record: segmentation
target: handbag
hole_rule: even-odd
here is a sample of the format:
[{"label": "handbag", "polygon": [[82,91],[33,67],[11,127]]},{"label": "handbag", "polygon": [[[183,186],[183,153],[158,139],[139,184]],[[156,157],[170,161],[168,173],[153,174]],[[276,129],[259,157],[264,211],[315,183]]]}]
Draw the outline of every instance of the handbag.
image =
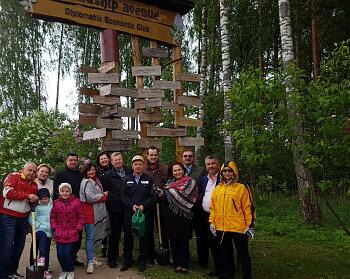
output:
[{"label": "handbag", "polygon": [[135,237],[141,237],[145,235],[145,216],[141,211],[140,209],[136,209],[138,210],[133,214],[132,219],[132,231]]}]

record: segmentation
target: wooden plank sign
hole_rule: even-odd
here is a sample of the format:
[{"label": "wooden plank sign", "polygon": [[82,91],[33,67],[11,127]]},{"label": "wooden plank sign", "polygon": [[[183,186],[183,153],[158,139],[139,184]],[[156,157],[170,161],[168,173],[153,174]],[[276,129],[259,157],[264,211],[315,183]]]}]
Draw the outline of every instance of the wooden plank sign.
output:
[{"label": "wooden plank sign", "polygon": [[83,135],[83,140],[87,140],[100,138],[105,137],[107,132],[106,128],[102,128],[100,129],[96,129],[84,132]]},{"label": "wooden plank sign", "polygon": [[99,95],[99,91],[96,89],[89,88],[83,87],[82,86],[79,90],[79,91],[81,95],[90,96],[95,96]]},{"label": "wooden plank sign", "polygon": [[202,127],[203,125],[203,121],[201,120],[194,119],[190,118],[180,117],[179,116],[177,124],[180,126],[188,127],[191,126],[198,127]]},{"label": "wooden plank sign", "polygon": [[179,140],[179,145],[184,146],[203,146],[204,144],[204,138],[202,137],[180,137]]},{"label": "wooden plank sign", "polygon": [[112,130],[112,139],[138,139],[138,131],[122,130]]},{"label": "wooden plank sign", "polygon": [[120,98],[118,97],[109,97],[97,96],[93,96],[93,102],[94,104],[107,105],[120,105],[121,103]]},{"label": "wooden plank sign", "polygon": [[165,128],[151,127],[147,127],[147,136],[160,137],[180,137],[187,136],[187,128],[179,128],[175,129],[171,128]]},{"label": "wooden plank sign", "polygon": [[139,114],[139,122],[142,123],[160,123],[164,121],[164,117],[162,113],[152,112],[140,111]]},{"label": "wooden plank sign", "polygon": [[92,125],[96,124],[97,116],[95,115],[89,115],[83,114],[79,114],[79,124],[84,125]]},{"label": "wooden plank sign", "polygon": [[130,140],[109,140],[103,139],[102,144],[102,150],[105,151],[109,152],[118,151],[124,151],[131,150],[132,148],[132,141]]},{"label": "wooden plank sign", "polygon": [[193,96],[179,96],[178,99],[178,103],[179,105],[190,106],[199,106],[201,105],[201,101],[199,97]]},{"label": "wooden plank sign", "polygon": [[165,94],[164,95],[164,90],[158,89],[138,89],[138,93],[136,97],[137,98],[141,99],[144,98],[164,98]]},{"label": "wooden plank sign", "polygon": [[132,76],[160,76],[161,74],[161,66],[142,66],[138,67],[132,67]]},{"label": "wooden plank sign", "polygon": [[114,73],[88,73],[88,82],[91,83],[103,83],[107,84],[114,83],[119,83],[119,78],[118,74]]},{"label": "wooden plank sign", "polygon": [[100,87],[100,96],[119,96],[132,97],[136,97],[137,95],[137,91],[136,89],[124,88],[118,86],[114,84],[110,84]]},{"label": "wooden plank sign", "polygon": [[162,105],[162,99],[160,98],[154,98],[150,99],[147,100],[145,99],[136,100],[135,103],[135,108],[137,109],[141,109],[152,108],[161,107]]},{"label": "wooden plank sign", "polygon": [[144,57],[155,58],[168,58],[168,53],[167,49],[152,48],[142,47],[142,54]]},{"label": "wooden plank sign", "polygon": [[181,89],[181,83],[178,81],[168,81],[154,80],[153,83],[152,88],[155,89],[173,89],[173,90],[177,89]]},{"label": "wooden plank sign", "polygon": [[170,110],[177,111],[179,110],[179,105],[172,102],[164,101],[163,100],[162,107],[162,108]]},{"label": "wooden plank sign", "polygon": [[132,108],[119,107],[118,109],[118,113],[117,113],[113,116],[120,117],[127,117],[136,118],[137,116],[137,110]]},{"label": "wooden plank sign", "polygon": [[80,72],[87,74],[88,73],[98,73],[98,70],[95,68],[90,66],[82,65],[80,68]]},{"label": "wooden plank sign", "polygon": [[84,113],[97,114],[100,108],[98,105],[92,104],[86,104],[80,103],[79,106],[79,113]]},{"label": "wooden plank sign", "polygon": [[98,72],[103,73],[107,73],[112,70],[116,67],[116,65],[115,61],[110,61],[102,63],[102,65],[98,68]]},{"label": "wooden plank sign", "polygon": [[179,73],[181,74],[176,75],[176,80],[179,81],[195,82],[198,83],[200,82],[201,76],[200,74],[183,73]]},{"label": "wooden plank sign", "polygon": [[101,118],[106,118],[114,116],[113,115],[118,113],[119,107],[118,105],[112,105],[114,106],[110,106],[99,109],[101,110],[98,112],[98,116],[103,117]]},{"label": "wooden plank sign", "polygon": [[139,148],[143,148],[145,149],[151,147],[149,146],[154,146],[161,150],[162,146],[162,142],[160,140],[148,138],[143,138],[145,139],[140,139],[138,140],[138,144]]},{"label": "wooden plank sign", "polygon": [[121,118],[114,118],[110,119],[106,118],[97,117],[96,123],[96,127],[99,128],[116,129],[122,129],[123,127],[123,122]]}]

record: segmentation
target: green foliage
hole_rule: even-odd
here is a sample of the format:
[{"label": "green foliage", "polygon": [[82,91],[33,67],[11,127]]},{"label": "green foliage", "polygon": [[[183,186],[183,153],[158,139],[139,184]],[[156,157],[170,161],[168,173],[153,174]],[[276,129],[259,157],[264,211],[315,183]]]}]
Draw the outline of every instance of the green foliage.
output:
[{"label": "green foliage", "polygon": [[75,124],[68,121],[65,115],[54,111],[45,112],[43,111],[35,111],[32,115],[25,117],[19,122],[13,119],[5,123],[1,123],[0,130],[0,160],[2,163],[0,166],[0,181],[10,172],[20,170],[26,161],[32,161],[38,164],[45,162],[50,164],[55,168],[62,168],[65,161],[66,153],[74,151],[81,157],[96,157],[97,149],[96,141],[82,142],[76,133],[74,136]]}]

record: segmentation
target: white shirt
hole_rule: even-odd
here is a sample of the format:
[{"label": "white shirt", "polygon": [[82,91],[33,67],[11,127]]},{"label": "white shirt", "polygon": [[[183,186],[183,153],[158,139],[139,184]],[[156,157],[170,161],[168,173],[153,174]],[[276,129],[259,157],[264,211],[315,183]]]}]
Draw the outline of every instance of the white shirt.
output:
[{"label": "white shirt", "polygon": [[217,180],[217,174],[213,177],[213,181],[209,176],[208,174],[207,178],[208,176],[208,181],[206,187],[205,192],[202,203],[203,210],[209,213],[210,212],[211,198],[213,192],[215,188]]}]

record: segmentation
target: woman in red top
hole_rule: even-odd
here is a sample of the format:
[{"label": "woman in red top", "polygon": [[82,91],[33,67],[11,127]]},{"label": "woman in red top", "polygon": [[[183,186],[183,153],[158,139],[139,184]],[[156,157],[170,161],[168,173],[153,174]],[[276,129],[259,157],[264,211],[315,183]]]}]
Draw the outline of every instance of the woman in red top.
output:
[{"label": "woman in red top", "polygon": [[88,162],[83,168],[82,171],[84,178],[81,182],[80,189],[80,200],[81,200],[86,218],[85,232],[86,232],[85,248],[87,259],[87,273],[94,273],[94,246],[101,243],[101,242],[108,233],[109,227],[109,221],[105,204],[109,192],[104,192],[102,185],[96,174],[96,166]]}]

